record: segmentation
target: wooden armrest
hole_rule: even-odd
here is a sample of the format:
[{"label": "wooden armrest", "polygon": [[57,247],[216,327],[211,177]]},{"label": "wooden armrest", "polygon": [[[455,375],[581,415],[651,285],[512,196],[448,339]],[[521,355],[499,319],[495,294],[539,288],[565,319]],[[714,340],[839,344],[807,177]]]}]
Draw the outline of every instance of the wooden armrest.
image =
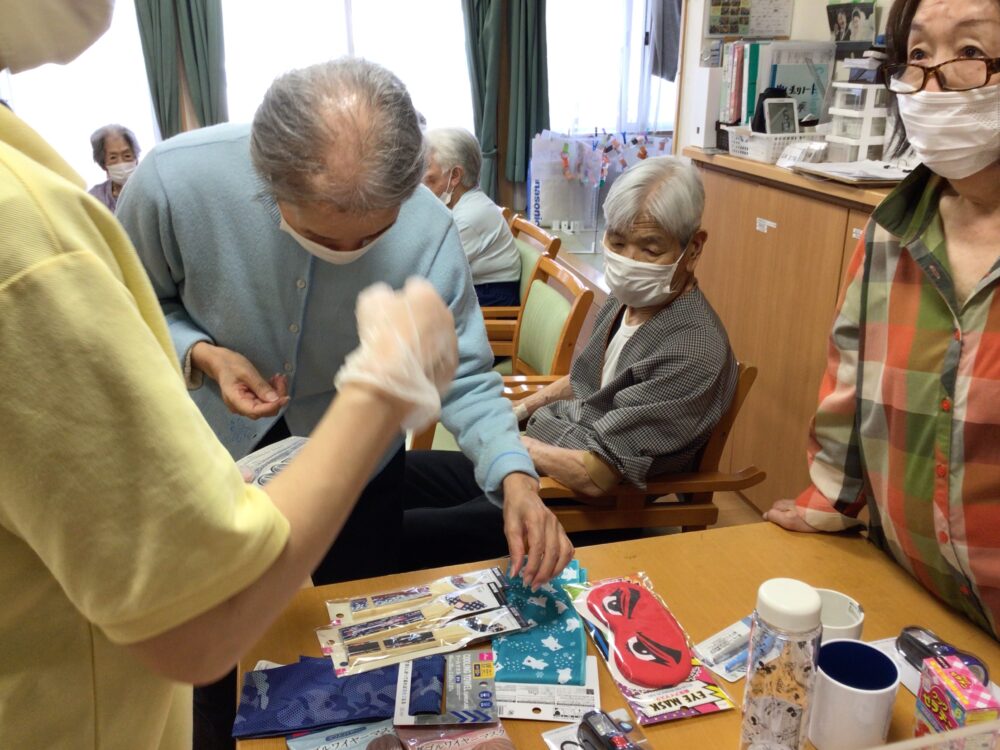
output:
[{"label": "wooden armrest", "polygon": [[481,309],[484,319],[516,319],[519,313],[521,308],[517,306],[495,306],[491,307],[482,307]]},{"label": "wooden armrest", "polygon": [[[722,472],[712,472],[666,475],[649,481],[644,494],[649,497],[683,493],[697,493],[741,490],[758,484],[766,478],[766,473],[755,466],[749,466],[736,473]],[[539,495],[543,499],[555,499],[576,498],[585,503],[592,504],[607,504],[599,498],[579,497],[573,491],[551,477],[541,477]],[[635,494],[636,488],[624,483],[608,492],[608,496],[613,497],[618,494]]]},{"label": "wooden armrest", "polygon": [[516,375],[514,376],[503,376],[503,382],[504,386],[503,395],[510,400],[519,400],[540,390],[564,376],[540,375],[530,376]]},{"label": "wooden armrest", "polygon": [[517,320],[486,320],[485,325],[488,339],[492,341],[513,341]]},{"label": "wooden armrest", "polygon": [[550,499],[571,498],[575,497],[575,492],[553,478],[548,476],[541,476],[539,482],[539,496],[543,499]]},{"label": "wooden armrest", "polygon": [[410,450],[431,450],[433,446],[433,442],[436,430],[439,422],[435,421],[421,431],[413,433],[410,444]]},{"label": "wooden armrest", "polygon": [[710,472],[667,475],[654,479],[647,483],[646,494],[658,496],[672,494],[729,491],[736,491],[757,485],[766,479],[766,473],[751,465],[736,473],[724,472]]}]

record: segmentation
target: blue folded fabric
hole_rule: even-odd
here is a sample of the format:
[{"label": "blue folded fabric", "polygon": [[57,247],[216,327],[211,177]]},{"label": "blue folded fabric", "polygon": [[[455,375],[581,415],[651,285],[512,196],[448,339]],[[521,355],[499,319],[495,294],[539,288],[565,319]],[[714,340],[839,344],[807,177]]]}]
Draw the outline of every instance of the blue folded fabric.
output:
[{"label": "blue folded fabric", "polygon": [[[398,664],[347,677],[337,677],[329,658],[303,657],[297,664],[245,673],[233,733],[234,738],[264,737],[289,734],[345,724],[392,718],[394,710],[398,672]],[[445,659],[439,655],[415,660],[411,688],[411,703],[414,713],[439,713],[441,709]]]},{"label": "blue folded fabric", "polygon": [[586,642],[585,631],[568,594],[563,588],[562,583],[582,583],[586,581],[586,571],[580,568],[578,561],[573,560],[560,577],[533,593],[520,579],[511,579],[512,586],[506,593],[509,602],[517,608],[532,627],[519,633],[494,638],[493,643],[496,667],[496,682],[512,683],[585,685]]}]

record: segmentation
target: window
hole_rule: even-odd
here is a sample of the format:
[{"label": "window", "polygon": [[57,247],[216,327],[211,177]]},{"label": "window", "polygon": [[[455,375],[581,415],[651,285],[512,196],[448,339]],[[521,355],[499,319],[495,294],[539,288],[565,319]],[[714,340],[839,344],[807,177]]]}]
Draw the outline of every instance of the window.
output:
[{"label": "window", "polygon": [[[279,6],[266,0],[223,0],[229,114],[232,121],[250,121],[271,81],[283,72],[352,53],[388,67],[406,84],[416,108],[427,118],[429,127],[460,126],[472,130],[472,100],[466,60],[464,25],[460,0],[424,0],[418,3],[401,0],[289,0]],[[432,26],[432,36],[422,31]]]},{"label": "window", "polygon": [[93,163],[89,135],[105,124],[118,123],[134,131],[143,152],[152,148],[156,139],[156,129],[133,2],[116,2],[111,27],[97,42],[73,61],[63,66],[51,64],[14,75],[5,72],[0,79],[0,97],[6,98],[16,113],[37,131],[91,185],[106,181],[106,174]]},{"label": "window", "polygon": [[613,132],[632,131],[673,130],[676,105],[676,84],[649,74],[649,49],[644,40],[647,24],[646,2],[638,0],[548,0],[546,14],[550,126],[553,131],[572,134],[592,133],[596,130]]},{"label": "window", "polygon": [[229,119],[234,122],[250,122],[267,89],[275,78],[286,71],[347,54],[348,50],[344,3],[328,0],[290,0],[277,4],[269,0],[222,0]]}]

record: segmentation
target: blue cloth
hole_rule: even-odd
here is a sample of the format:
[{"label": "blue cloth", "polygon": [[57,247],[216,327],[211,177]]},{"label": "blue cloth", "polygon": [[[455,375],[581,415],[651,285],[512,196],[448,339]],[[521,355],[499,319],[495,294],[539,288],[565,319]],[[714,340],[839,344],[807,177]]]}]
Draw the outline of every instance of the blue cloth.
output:
[{"label": "blue cloth", "polygon": [[[347,677],[337,677],[329,659],[304,657],[296,664],[265,670],[248,672],[244,677],[233,733],[235,738],[276,736],[340,725],[391,718],[394,712],[398,672],[398,664]],[[441,710],[445,660],[443,656],[432,656],[414,660],[411,688],[412,713],[438,714]]]},{"label": "blue cloth", "polygon": [[582,583],[586,581],[586,571],[580,568],[578,561],[573,560],[558,578],[533,593],[519,578],[511,580],[512,586],[506,593],[509,602],[517,608],[533,627],[516,634],[494,638],[493,647],[495,653],[496,681],[510,683],[583,685],[586,678],[586,638],[581,619],[574,609],[570,595],[563,588],[563,583]]},{"label": "blue cloth", "polygon": [[[378,280],[400,289],[411,275],[426,277],[448,303],[456,322],[461,357],[454,384],[444,400],[442,421],[476,465],[476,478],[493,502],[500,503],[502,478],[515,471],[537,476],[519,437],[509,403],[502,396],[502,378],[491,370],[493,358],[473,288],[469,267],[449,211],[422,185],[403,203],[397,221],[367,254],[349,265],[337,266],[315,259],[279,228],[280,212],[263,179],[253,169],[249,153],[249,125],[224,124],[179,135],[155,147],[140,164],[121,193],[116,214],[134,242],[166,316],[178,358],[189,374],[190,393],[212,428],[236,459],[250,453],[278,417],[251,420],[228,412],[216,384],[185,365],[192,345],[205,340],[241,353],[252,362],[265,379],[278,372],[288,376],[291,401],[282,413],[293,435],[308,435],[318,423],[334,395],[332,380],[348,353],[359,345],[354,310],[358,292]],[[402,444],[402,436],[388,451],[382,465]]]},{"label": "blue cloth", "polygon": [[520,282],[493,282],[491,283],[477,284],[474,288],[480,305],[488,307],[493,306],[518,306],[520,302]]}]

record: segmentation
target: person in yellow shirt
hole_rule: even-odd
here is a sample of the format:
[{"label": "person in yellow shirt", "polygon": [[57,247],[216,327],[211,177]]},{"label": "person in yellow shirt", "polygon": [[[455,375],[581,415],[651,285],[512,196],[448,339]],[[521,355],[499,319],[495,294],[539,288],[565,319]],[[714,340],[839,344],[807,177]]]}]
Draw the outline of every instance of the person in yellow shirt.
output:
[{"label": "person in yellow shirt", "polygon": [[[410,281],[402,292],[372,288],[358,302],[360,345],[337,375],[339,394],[297,458],[264,489],[248,485],[187,394],[159,305],[127,236],[105,207],[84,192],[82,181],[43,140],[6,108],[0,107],[0,366],[6,374],[6,394],[0,408],[0,748],[191,748],[191,683],[206,683],[222,676],[263,633],[329,548],[376,463],[400,429],[432,417],[458,361],[453,324],[447,309],[426,282]],[[92,0],[0,0],[0,69],[22,70],[51,61],[66,62],[87,47],[108,25],[112,5]]]}]

